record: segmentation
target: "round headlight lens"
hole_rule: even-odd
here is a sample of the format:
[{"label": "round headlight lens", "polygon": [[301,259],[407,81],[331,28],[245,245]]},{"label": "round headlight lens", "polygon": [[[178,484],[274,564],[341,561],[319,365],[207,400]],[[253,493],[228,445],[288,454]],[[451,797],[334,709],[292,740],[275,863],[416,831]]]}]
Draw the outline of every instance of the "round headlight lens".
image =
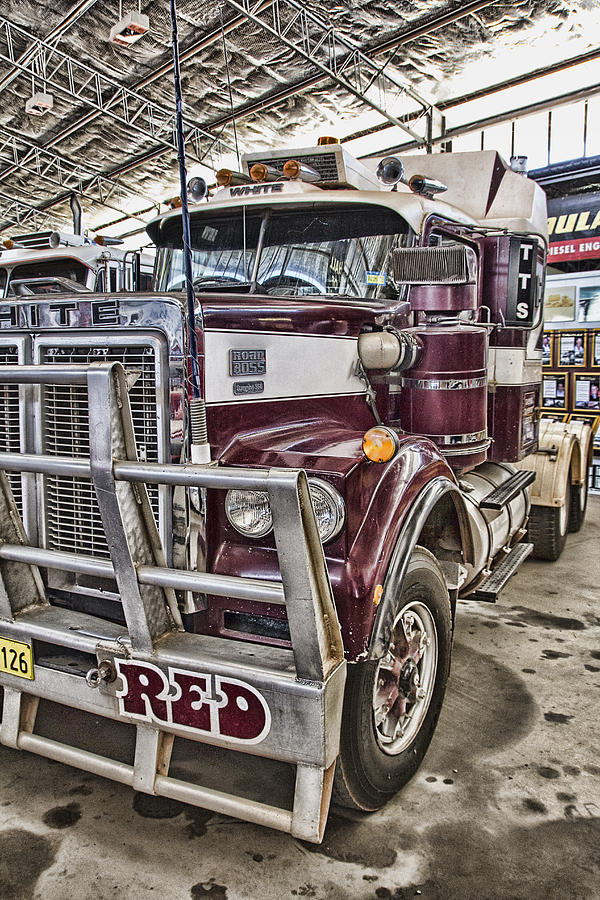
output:
[{"label": "round headlight lens", "polygon": [[[247,537],[259,538],[268,534],[273,529],[273,519],[267,492],[244,490],[231,490],[226,494],[225,507],[228,520],[237,531]],[[337,490],[327,482],[317,478],[309,478],[309,487],[314,512],[321,541],[325,543],[336,537],[342,529],[345,522],[345,507],[343,499]]]},{"label": "round headlight lens", "polygon": [[267,492],[244,490],[231,490],[226,494],[225,506],[226,514],[229,521],[236,530],[244,536],[258,538],[266,535],[272,530],[273,524],[272,514]]},{"label": "round headlight lens", "polygon": [[309,478],[309,485],[313,507],[321,541],[325,543],[331,540],[339,534],[343,527],[345,520],[345,505],[342,497],[336,489],[327,482],[317,478]]}]

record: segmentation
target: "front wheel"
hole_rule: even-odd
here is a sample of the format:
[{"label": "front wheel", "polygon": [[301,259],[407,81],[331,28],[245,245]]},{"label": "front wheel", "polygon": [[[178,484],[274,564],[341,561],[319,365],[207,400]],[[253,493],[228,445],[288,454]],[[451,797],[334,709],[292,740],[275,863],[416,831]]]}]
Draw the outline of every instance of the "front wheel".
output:
[{"label": "front wheel", "polygon": [[334,785],[334,802],[341,806],[368,811],[378,809],[411,779],[417,770],[427,750],[436,726],[444,695],[449,672],[452,636],[451,606],[443,573],[433,555],[423,548],[417,547],[412,555],[396,605],[393,628],[387,653],[382,659],[349,666],[342,723],[341,744]]}]

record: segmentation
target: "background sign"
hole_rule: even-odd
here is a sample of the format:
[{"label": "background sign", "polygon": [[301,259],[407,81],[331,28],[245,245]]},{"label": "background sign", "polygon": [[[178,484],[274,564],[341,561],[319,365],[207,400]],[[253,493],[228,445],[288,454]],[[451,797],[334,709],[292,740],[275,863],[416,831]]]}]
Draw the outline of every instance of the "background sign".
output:
[{"label": "background sign", "polygon": [[548,256],[548,263],[572,260],[600,258],[600,191],[568,197],[548,198],[548,225],[550,245]]}]

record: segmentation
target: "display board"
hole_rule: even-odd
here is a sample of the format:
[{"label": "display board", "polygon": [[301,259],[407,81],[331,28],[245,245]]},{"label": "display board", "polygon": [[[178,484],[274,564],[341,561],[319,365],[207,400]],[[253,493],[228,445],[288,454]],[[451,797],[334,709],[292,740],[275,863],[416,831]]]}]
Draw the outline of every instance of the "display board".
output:
[{"label": "display board", "polygon": [[567,422],[577,420],[588,422],[593,430],[594,458],[590,480],[591,490],[600,490],[600,270],[556,275],[547,277],[542,342],[542,396],[540,417],[551,418]]}]

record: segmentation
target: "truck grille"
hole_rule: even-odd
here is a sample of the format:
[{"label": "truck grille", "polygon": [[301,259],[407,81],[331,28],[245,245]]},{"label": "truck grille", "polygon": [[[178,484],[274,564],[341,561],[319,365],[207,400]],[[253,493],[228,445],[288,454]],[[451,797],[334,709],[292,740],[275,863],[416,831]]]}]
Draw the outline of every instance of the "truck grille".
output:
[{"label": "truck grille", "polygon": [[[138,377],[129,394],[139,459],[155,462],[159,460],[159,448],[157,414],[157,360],[154,346],[139,345],[96,348],[81,346],[42,347],[40,362],[48,364],[85,364],[101,361],[120,361],[128,371],[137,373]],[[59,476],[45,476],[45,501],[46,545],[49,549],[83,553],[106,558],[110,556],[92,483],[88,480]],[[90,456],[87,388],[83,386],[46,386],[43,392],[43,432],[44,452],[53,455],[80,457]],[[148,485],[148,492],[155,518],[158,523],[158,486]]]}]

